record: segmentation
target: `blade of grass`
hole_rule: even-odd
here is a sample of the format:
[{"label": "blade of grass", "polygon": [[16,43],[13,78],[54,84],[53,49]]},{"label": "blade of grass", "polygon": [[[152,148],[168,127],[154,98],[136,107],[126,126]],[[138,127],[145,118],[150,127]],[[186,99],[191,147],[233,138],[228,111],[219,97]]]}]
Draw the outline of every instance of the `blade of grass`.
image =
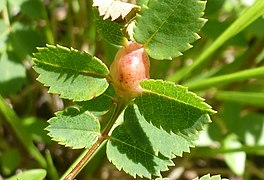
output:
[{"label": "blade of grass", "polygon": [[245,152],[249,154],[258,154],[263,155],[263,151],[264,147],[263,145],[257,145],[255,146],[244,146],[237,148],[230,149],[222,148],[212,149],[208,147],[197,147],[193,152],[192,156],[195,157],[210,157],[215,156],[220,154],[229,153],[241,152]]},{"label": "blade of grass", "polygon": [[202,54],[195,60],[193,64],[185,68],[184,69],[181,73],[176,73],[169,77],[168,78],[169,81],[172,81],[177,82],[182,79],[189,75],[193,70],[200,66],[207,61],[208,62],[213,59],[208,59],[212,54],[228,40],[240,32],[253,22],[262,15],[264,14],[264,1],[262,0],[258,0],[250,7],[243,13],[241,15],[231,26],[222,33],[206,51],[202,52]]},{"label": "blade of grass", "polygon": [[25,129],[21,123],[21,121],[20,119],[12,109],[10,108],[0,94],[0,111],[4,116],[7,121],[10,125],[21,142],[24,146],[25,148],[30,154],[39,164],[41,167],[46,169],[47,165],[47,163],[45,159],[40,152],[35,146],[31,137],[25,130]]},{"label": "blade of grass", "polygon": [[225,91],[217,91],[216,96],[217,99],[224,101],[231,101],[236,102],[247,105],[252,105],[257,106],[264,107],[264,93],[262,92],[249,92]]},{"label": "blade of grass", "polygon": [[109,135],[109,133],[120,115],[126,107],[128,102],[126,101],[120,100],[120,101],[113,103],[108,112],[108,115],[105,116],[103,121],[107,122],[107,125],[104,127],[100,137],[98,139],[93,145],[93,146],[88,149],[85,149],[81,154],[76,160],[61,177],[60,180],[70,180],[76,177],[76,176],[98,152],[104,145]]},{"label": "blade of grass", "polygon": [[186,86],[190,89],[193,90],[198,90],[207,88],[211,87],[215,87],[220,85],[224,85],[230,83],[238,81],[246,80],[251,78],[262,77],[264,76],[264,67],[260,67],[252,69],[246,70],[245,70],[229,74],[220,76],[214,77],[199,81],[191,82],[184,84]]},{"label": "blade of grass", "polygon": [[59,178],[59,176],[57,172],[56,167],[55,167],[53,162],[52,157],[49,150],[48,149],[45,153],[45,154],[47,161],[48,177],[52,180],[58,180]]},{"label": "blade of grass", "polygon": [[[90,149],[85,149],[74,162],[74,163],[71,164],[71,165],[60,178],[60,180],[65,180],[67,179],[67,175],[71,173],[72,169],[78,165],[82,159],[86,156]],[[100,145],[92,155],[89,159],[89,161],[88,159],[83,167],[86,166],[86,165],[100,150],[105,145],[106,141],[105,141],[100,144]]]}]

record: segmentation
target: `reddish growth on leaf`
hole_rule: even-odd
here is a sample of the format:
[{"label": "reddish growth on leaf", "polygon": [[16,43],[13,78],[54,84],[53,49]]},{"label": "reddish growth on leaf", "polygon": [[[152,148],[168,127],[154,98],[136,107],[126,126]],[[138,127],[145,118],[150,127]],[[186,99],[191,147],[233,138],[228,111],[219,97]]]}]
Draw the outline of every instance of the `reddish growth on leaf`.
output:
[{"label": "reddish growth on leaf", "polygon": [[110,67],[110,75],[112,79],[114,86],[119,94],[120,97],[125,98],[132,98],[139,94],[141,92],[142,88],[141,88],[139,83],[143,80],[145,79],[149,79],[149,67],[150,65],[148,56],[143,46],[135,42],[128,42],[126,45],[119,50],[111,66]]}]

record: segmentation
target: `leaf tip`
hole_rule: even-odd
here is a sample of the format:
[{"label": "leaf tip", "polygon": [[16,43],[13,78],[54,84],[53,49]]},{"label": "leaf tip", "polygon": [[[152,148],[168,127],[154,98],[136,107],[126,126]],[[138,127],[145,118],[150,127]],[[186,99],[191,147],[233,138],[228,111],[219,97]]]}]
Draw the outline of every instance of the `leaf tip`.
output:
[{"label": "leaf tip", "polygon": [[[46,43],[46,47],[51,49],[52,48],[56,48],[56,46],[55,45],[47,44]],[[44,48],[45,48],[45,47],[44,46]]]},{"label": "leaf tip", "polygon": [[[209,113],[210,115],[214,115],[214,114],[218,113],[216,110],[210,109]],[[210,107],[211,107],[211,106],[210,105]]]}]

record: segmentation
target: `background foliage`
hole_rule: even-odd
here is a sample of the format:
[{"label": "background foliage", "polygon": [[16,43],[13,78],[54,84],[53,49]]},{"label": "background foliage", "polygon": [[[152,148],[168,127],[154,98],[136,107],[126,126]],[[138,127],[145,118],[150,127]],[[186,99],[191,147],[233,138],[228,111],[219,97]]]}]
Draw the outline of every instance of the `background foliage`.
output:
[{"label": "background foliage", "polygon": [[[212,122],[201,135],[196,148],[191,150],[191,154],[184,153],[184,157],[174,159],[176,165],[163,175],[172,179],[189,179],[209,173],[214,174],[220,174],[231,179],[263,179],[264,131],[264,118],[263,114],[264,100],[263,62],[264,58],[264,20],[262,16],[255,20],[250,18],[253,23],[233,37],[226,36],[226,41],[219,46],[210,56],[201,61],[203,54],[211,50],[217,38],[237,19],[245,13],[247,8],[252,7],[253,0],[232,0],[208,0],[206,9],[205,18],[209,20],[199,34],[202,38],[193,44],[194,47],[172,61],[151,61],[151,78],[156,79],[167,79],[186,86],[203,97],[219,114],[212,116]],[[93,20],[99,16],[93,13],[91,0],[46,1],[38,0],[1,0],[0,5],[0,95],[0,173],[2,177],[6,178],[26,169],[30,175],[37,173],[37,179],[44,177],[46,173],[43,169],[47,170],[47,179],[57,179],[70,165],[78,155],[80,151],[61,146],[51,141],[44,129],[47,125],[47,120],[53,116],[55,112],[68,106],[72,103],[66,100],[62,100],[56,95],[48,94],[47,89],[35,80],[37,75],[31,68],[32,64],[32,53],[36,52],[36,47],[40,47],[46,44],[58,44],[86,51],[101,58],[109,66],[118,48],[105,41],[96,31],[96,27],[108,26]],[[82,179],[131,179],[124,172],[120,172],[106,160],[104,146],[77,178]],[[190,73],[190,64],[194,64],[195,68]],[[114,39],[119,44],[123,39]],[[131,116],[134,112],[129,112],[126,116]],[[142,4],[148,1],[137,1]],[[116,135],[124,132],[116,131]],[[202,63],[196,65],[196,60]],[[57,117],[63,115],[58,113]]]}]

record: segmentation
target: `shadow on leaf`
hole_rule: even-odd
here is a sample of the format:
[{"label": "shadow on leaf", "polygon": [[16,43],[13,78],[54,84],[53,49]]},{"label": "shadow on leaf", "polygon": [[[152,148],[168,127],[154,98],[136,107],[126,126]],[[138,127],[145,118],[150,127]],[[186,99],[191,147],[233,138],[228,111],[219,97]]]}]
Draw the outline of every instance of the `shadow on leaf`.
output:
[{"label": "shadow on leaf", "polygon": [[144,93],[144,94],[136,98],[135,102],[137,105],[140,112],[148,122],[150,122],[159,129],[161,127],[169,133],[173,132],[176,134],[180,132],[184,134],[188,134],[195,133],[195,131],[202,129],[202,125],[211,121],[208,115],[208,112],[204,111],[186,103],[183,103],[172,98],[168,98],[167,96],[163,96],[149,93]]},{"label": "shadow on leaf", "polygon": [[[115,164],[118,169],[122,169],[126,172],[135,177],[136,175],[151,178],[151,175],[160,176],[160,171],[165,171],[169,165],[173,165],[172,164],[171,160],[165,157],[160,154],[154,152],[153,148],[149,140],[144,131],[140,125],[138,121],[132,119],[137,118],[133,106],[129,106],[126,110],[124,117],[125,119],[125,123],[117,127],[113,132],[110,138],[108,145],[108,149],[107,153],[109,160]],[[133,134],[136,133],[141,138],[134,139],[132,134]],[[130,121],[130,119],[132,123],[126,123]]]}]

